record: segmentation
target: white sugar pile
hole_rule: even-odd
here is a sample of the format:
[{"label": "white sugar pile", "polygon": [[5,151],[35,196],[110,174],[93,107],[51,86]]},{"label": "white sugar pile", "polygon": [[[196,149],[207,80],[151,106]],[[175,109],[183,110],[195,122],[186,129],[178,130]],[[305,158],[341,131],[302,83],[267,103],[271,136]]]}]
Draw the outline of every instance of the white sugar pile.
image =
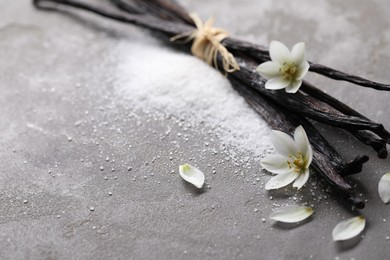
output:
[{"label": "white sugar pile", "polygon": [[143,45],[126,42],[119,47],[120,58],[117,77],[117,92],[126,99],[126,103],[134,109],[139,109],[149,113],[163,113],[190,121],[195,127],[201,123],[215,132],[219,137],[222,143],[240,152],[249,153],[254,157],[259,158],[264,151],[270,148],[269,134],[270,130],[265,121],[248,106],[243,98],[233,90],[229,82],[225,77],[202,61],[187,54],[181,53],[160,45],[152,43]]}]

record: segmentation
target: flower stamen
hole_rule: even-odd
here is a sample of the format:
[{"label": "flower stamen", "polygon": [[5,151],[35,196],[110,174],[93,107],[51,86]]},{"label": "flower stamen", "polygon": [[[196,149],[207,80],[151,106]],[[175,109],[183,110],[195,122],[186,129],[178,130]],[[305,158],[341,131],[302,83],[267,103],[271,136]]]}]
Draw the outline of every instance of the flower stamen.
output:
[{"label": "flower stamen", "polygon": [[297,66],[293,63],[284,63],[281,69],[281,71],[282,77],[286,79],[286,80],[290,80],[294,79],[296,74],[298,70]]},{"label": "flower stamen", "polygon": [[292,154],[289,155],[289,159],[290,158],[293,160],[291,161],[288,160],[287,163],[289,168],[294,170],[294,172],[300,173],[305,169],[305,165],[303,157],[301,152],[298,152],[295,156]]}]

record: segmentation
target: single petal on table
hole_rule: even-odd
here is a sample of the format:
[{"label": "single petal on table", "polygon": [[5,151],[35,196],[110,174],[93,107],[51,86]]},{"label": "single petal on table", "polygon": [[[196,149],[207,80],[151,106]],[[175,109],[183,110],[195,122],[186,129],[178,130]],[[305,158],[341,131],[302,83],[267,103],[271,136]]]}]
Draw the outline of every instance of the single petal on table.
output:
[{"label": "single petal on table", "polygon": [[302,80],[307,73],[310,67],[309,63],[306,61],[305,61],[299,65],[298,70],[295,76],[295,79],[298,80]]},{"label": "single petal on table", "polygon": [[181,177],[186,181],[192,184],[199,189],[202,188],[204,183],[205,177],[203,173],[201,171],[189,164],[179,165],[179,172]]},{"label": "single petal on table", "polygon": [[271,61],[267,61],[259,65],[256,69],[257,73],[258,72],[264,77],[268,79],[280,76],[280,68],[279,64]]},{"label": "single petal on table", "polygon": [[334,241],[347,240],[352,238],[356,236],[361,233],[364,229],[365,225],[365,217],[363,216],[358,216],[343,221],[336,225],[337,226],[333,229],[332,236]]},{"label": "single petal on table", "polygon": [[269,51],[271,59],[276,62],[282,64],[285,62],[290,62],[292,61],[291,54],[288,48],[282,43],[278,41],[272,41],[270,44]]},{"label": "single petal on table", "polygon": [[292,60],[296,65],[300,65],[304,60],[305,58],[305,43],[303,42],[301,42],[294,45],[291,52]]},{"label": "single petal on table", "polygon": [[297,178],[298,174],[294,172],[290,172],[290,173],[283,174],[279,174],[273,177],[266,183],[265,188],[267,190],[278,189],[286,186],[293,182],[296,178]]},{"label": "single petal on table", "polygon": [[287,134],[280,131],[273,130],[271,136],[271,141],[276,150],[282,155],[286,157],[290,156],[291,154],[296,155],[297,151],[297,149],[295,141]]},{"label": "single petal on table", "polygon": [[282,208],[281,208],[274,212],[270,215],[270,219],[276,220],[282,222],[289,223],[293,223],[301,221],[311,216],[312,215],[314,211],[311,207],[301,206],[287,206]]},{"label": "single petal on table", "polygon": [[300,80],[293,80],[285,89],[286,92],[289,93],[296,93],[298,91],[302,84],[302,81]]},{"label": "single petal on table", "polygon": [[286,78],[280,77],[275,77],[277,78],[272,78],[267,81],[264,88],[272,90],[277,90],[285,88],[290,84],[290,81],[285,79]]},{"label": "single petal on table", "polygon": [[378,189],[379,195],[383,202],[387,204],[388,203],[390,202],[390,173],[385,173],[381,178],[378,185]]},{"label": "single petal on table", "polygon": [[301,189],[304,184],[308,181],[309,177],[309,171],[310,173],[309,169],[306,169],[304,173],[299,174],[299,175],[294,182],[293,187],[296,187],[298,190]]},{"label": "single petal on table", "polygon": [[262,159],[260,162],[261,166],[267,170],[273,173],[280,174],[284,174],[288,173],[292,171],[288,166],[287,162],[288,158],[282,155],[276,154],[275,155],[271,155],[267,157]]}]

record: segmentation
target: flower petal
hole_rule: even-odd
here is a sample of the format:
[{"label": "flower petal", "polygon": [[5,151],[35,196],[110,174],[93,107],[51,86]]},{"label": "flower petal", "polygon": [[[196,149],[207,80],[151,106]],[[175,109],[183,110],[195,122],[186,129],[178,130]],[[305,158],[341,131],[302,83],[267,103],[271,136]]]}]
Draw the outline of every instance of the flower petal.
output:
[{"label": "flower petal", "polygon": [[304,156],[305,168],[309,168],[310,165],[312,161],[313,157],[313,151],[311,146],[309,144],[309,147]]},{"label": "flower petal", "polygon": [[378,189],[379,195],[383,202],[387,204],[388,203],[390,202],[390,173],[385,173],[381,178],[379,182]]},{"label": "flower petal", "polygon": [[304,42],[300,42],[300,43],[295,44],[292,49],[291,53],[292,59],[292,60],[298,67],[305,59],[305,44]]},{"label": "flower petal", "polygon": [[361,233],[364,229],[365,225],[365,217],[363,216],[358,216],[343,221],[336,225],[337,226],[333,229],[332,236],[334,241],[347,240],[352,238],[356,236]]},{"label": "flower petal", "polygon": [[281,188],[286,186],[293,182],[298,176],[299,175],[295,172],[292,172],[284,174],[279,174],[273,177],[266,183],[265,188],[267,190],[269,190]]},{"label": "flower petal", "polygon": [[260,73],[261,75],[267,79],[280,76],[280,68],[279,64],[271,61],[267,61],[259,65],[256,69],[256,71]]},{"label": "flower petal", "polygon": [[282,64],[285,62],[290,62],[292,61],[291,56],[291,54],[288,48],[282,43],[278,41],[272,41],[270,44],[269,51],[271,59],[276,62]]},{"label": "flower petal", "polygon": [[289,168],[287,163],[288,159],[287,157],[277,154],[275,155],[271,155],[267,157],[262,159],[260,162],[261,166],[267,170],[273,173],[280,174],[285,174],[290,172],[293,171]]},{"label": "flower petal", "polygon": [[205,178],[204,174],[201,171],[189,164],[179,165],[179,172],[181,177],[186,181],[192,184],[196,187],[200,189],[203,186]]},{"label": "flower petal", "polygon": [[271,141],[276,150],[282,155],[286,157],[290,156],[291,154],[296,155],[297,151],[297,149],[295,141],[287,134],[280,131],[273,130],[271,136]]},{"label": "flower petal", "polygon": [[309,177],[309,171],[310,173],[309,169],[306,169],[304,173],[299,174],[299,175],[296,179],[293,185],[294,188],[295,186],[298,190],[301,189],[304,184],[308,181]]},{"label": "flower petal", "polygon": [[276,77],[278,78],[272,78],[267,81],[265,85],[265,87],[266,89],[275,90],[286,88],[290,83],[290,81],[285,79],[286,78],[280,77]]},{"label": "flower petal", "polygon": [[298,70],[295,76],[295,79],[298,80],[302,80],[307,73],[310,67],[309,63],[306,61],[302,62],[298,67]]},{"label": "flower petal", "polygon": [[290,85],[286,87],[285,91],[288,93],[296,93],[298,91],[302,84],[302,80],[294,80],[289,84]]},{"label": "flower petal", "polygon": [[305,168],[308,168],[311,163],[312,159],[312,149],[309,140],[305,131],[303,127],[302,126],[298,126],[295,130],[294,135],[294,139],[299,153],[300,151],[304,157],[305,164]]},{"label": "flower petal", "polygon": [[314,211],[311,207],[301,206],[287,206],[282,208],[281,208],[274,212],[270,215],[270,219],[276,220],[282,222],[289,223],[293,223],[301,221],[311,216],[312,215]]}]

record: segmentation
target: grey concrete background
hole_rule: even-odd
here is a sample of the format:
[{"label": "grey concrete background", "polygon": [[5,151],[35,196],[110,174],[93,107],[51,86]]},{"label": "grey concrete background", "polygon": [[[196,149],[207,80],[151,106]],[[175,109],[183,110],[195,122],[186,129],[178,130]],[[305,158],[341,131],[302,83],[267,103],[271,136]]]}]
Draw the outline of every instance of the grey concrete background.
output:
[{"label": "grey concrete background", "polygon": [[[389,259],[389,207],[380,202],[376,186],[382,174],[389,171],[389,160],[377,160],[370,149],[359,144],[340,131],[319,126],[339,151],[347,158],[363,153],[371,155],[363,173],[353,178],[363,196],[367,197],[367,207],[361,212],[369,219],[364,235],[345,243],[334,243],[331,238],[331,230],[340,221],[355,214],[337,202],[315,178],[299,194],[290,188],[270,194],[261,186],[269,177],[250,156],[237,151],[237,158],[229,158],[229,148],[220,142],[211,129],[192,125],[184,119],[173,116],[158,117],[152,112],[133,111],[116,93],[113,86],[116,60],[110,55],[120,41],[153,42],[148,32],[82,13],[74,16],[36,11],[28,1],[1,1],[0,9],[0,259],[312,259]],[[302,40],[307,42],[309,59],[382,82],[390,82],[388,67],[390,48],[390,9],[386,0],[366,1],[270,1],[195,1],[181,0],[182,5],[206,18],[213,13],[218,19],[218,25],[224,27],[237,36],[266,45],[275,38],[290,45]],[[390,128],[390,94],[332,81],[311,75],[311,80],[364,114]],[[297,225],[279,225],[267,219],[271,210],[279,205],[305,202],[315,207],[316,213],[310,221]],[[178,165],[187,161],[204,169],[208,187],[198,192],[178,178]],[[216,167],[217,173],[212,175],[212,167]],[[249,156],[244,164],[241,159]],[[167,127],[172,131],[165,135]]]}]

